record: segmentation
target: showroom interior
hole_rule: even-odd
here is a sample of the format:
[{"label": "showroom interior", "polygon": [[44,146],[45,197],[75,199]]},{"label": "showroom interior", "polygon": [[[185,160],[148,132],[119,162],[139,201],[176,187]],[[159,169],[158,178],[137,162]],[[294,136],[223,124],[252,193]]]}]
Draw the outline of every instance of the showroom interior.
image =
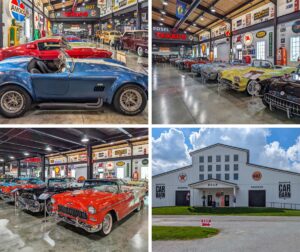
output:
[{"label": "showroom interior", "polygon": [[300,9],[298,0],[239,0],[235,1],[219,0],[163,0],[153,0],[152,31],[153,43],[153,91],[153,123],[158,124],[173,123],[190,124],[199,123],[218,124],[239,123],[243,124],[264,123],[299,123],[299,94],[291,94],[285,90],[277,89],[279,81],[271,77],[280,77],[280,81],[285,84],[291,85],[299,83],[300,41]]},{"label": "showroom interior", "polygon": [[[2,105],[0,123],[48,123],[53,120],[57,123],[75,123],[80,124],[103,123],[147,123],[148,115],[147,99],[148,87],[148,1],[127,0],[123,1],[69,0],[0,0],[0,33],[4,35],[0,39],[0,58],[1,68],[9,71],[10,66],[4,61],[16,56],[34,56],[41,60],[44,67],[38,66],[34,67],[34,71],[28,67],[31,79],[26,85],[33,85],[33,88],[22,86],[21,80],[15,84],[13,79],[0,83],[13,85],[17,84],[30,96],[31,100],[26,98],[26,94],[19,92],[19,98],[18,103],[3,94],[5,100],[9,100],[10,104]],[[55,79],[53,73],[62,73],[62,78],[66,87],[60,92],[38,83],[38,88],[33,74],[44,74],[41,79]],[[76,80],[82,80],[82,85],[86,84],[89,79],[82,79],[86,72],[83,65],[95,71],[88,71],[88,75],[96,75],[97,79],[91,88],[87,84],[83,91],[76,87]],[[73,71],[74,82],[69,82],[62,72],[69,62],[74,65],[66,70]],[[117,78],[122,72],[124,76],[120,84],[115,83]],[[65,91],[71,89],[78,90],[74,98],[71,93]],[[102,59],[97,68],[93,59]],[[108,70],[108,62],[116,64],[110,66]],[[40,87],[43,94],[39,96]],[[127,71],[123,73],[124,65]],[[24,101],[27,105],[22,108]],[[112,96],[107,95],[112,91]],[[106,72],[111,69],[110,74]],[[107,82],[102,80],[108,78]],[[33,89],[33,94],[29,91]]]},{"label": "showroom interior", "polygon": [[[0,133],[1,142],[0,153],[1,162],[0,173],[0,215],[1,249],[19,251],[43,251],[50,249],[73,251],[83,250],[136,251],[147,251],[148,245],[148,128],[1,128]],[[97,213],[90,213],[90,204],[95,204],[100,200],[100,204],[105,204],[109,209],[109,203],[114,205],[114,220],[112,229],[102,237],[96,225],[88,224],[88,221],[97,221],[103,207],[95,207]],[[52,194],[50,213],[43,205],[42,196],[48,193]],[[118,192],[107,187],[117,184]],[[97,181],[101,183],[94,187],[91,181]],[[64,204],[64,200],[69,202],[61,209],[59,204]],[[35,206],[33,202],[40,204],[38,210]],[[121,210],[116,207],[121,203]],[[106,191],[100,191],[107,186]],[[74,217],[77,221],[71,222]],[[104,230],[105,224],[100,227]],[[54,210],[57,203],[58,209]]]}]

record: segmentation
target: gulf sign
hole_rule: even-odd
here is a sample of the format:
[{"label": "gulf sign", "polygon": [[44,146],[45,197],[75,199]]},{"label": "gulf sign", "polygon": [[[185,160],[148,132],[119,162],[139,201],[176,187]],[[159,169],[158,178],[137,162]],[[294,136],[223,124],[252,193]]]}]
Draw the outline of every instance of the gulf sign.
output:
[{"label": "gulf sign", "polygon": [[9,0],[9,11],[12,17],[13,18],[17,21],[22,22],[25,20],[25,14],[26,16],[25,8],[24,4],[20,1],[22,0]]}]

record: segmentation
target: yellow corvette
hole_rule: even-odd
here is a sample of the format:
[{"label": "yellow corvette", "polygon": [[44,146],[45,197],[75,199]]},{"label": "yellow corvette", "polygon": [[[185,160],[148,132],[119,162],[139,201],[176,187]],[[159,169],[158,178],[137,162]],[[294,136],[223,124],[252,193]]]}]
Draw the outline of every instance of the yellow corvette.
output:
[{"label": "yellow corvette", "polygon": [[220,72],[220,78],[219,83],[228,86],[233,89],[240,92],[246,92],[250,95],[258,96],[262,87],[259,82],[263,80],[278,76],[283,76],[287,74],[290,74],[296,71],[296,67],[274,66],[270,61],[262,60],[254,60],[251,66],[240,67],[236,67],[224,70]]}]

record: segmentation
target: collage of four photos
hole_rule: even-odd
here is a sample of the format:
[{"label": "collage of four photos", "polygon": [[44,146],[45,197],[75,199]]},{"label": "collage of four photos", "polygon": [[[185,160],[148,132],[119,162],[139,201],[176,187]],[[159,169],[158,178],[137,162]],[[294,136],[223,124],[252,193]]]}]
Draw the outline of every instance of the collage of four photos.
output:
[{"label": "collage of four photos", "polygon": [[105,252],[221,252],[300,252],[300,132],[300,0],[0,0],[0,252],[100,251]]}]

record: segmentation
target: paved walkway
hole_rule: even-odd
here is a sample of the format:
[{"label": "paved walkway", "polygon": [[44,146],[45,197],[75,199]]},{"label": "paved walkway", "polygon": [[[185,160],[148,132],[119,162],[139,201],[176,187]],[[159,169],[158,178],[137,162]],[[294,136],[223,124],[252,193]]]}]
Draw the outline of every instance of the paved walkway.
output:
[{"label": "paved walkway", "polygon": [[199,226],[201,218],[212,218],[212,227],[220,229],[220,233],[213,237],[204,239],[187,241],[154,241],[152,247],[154,252],[168,251],[177,252],[222,252],[278,252],[300,252],[300,217],[274,217],[268,216],[264,217],[258,216],[153,216],[152,220],[153,225],[172,226]]}]

